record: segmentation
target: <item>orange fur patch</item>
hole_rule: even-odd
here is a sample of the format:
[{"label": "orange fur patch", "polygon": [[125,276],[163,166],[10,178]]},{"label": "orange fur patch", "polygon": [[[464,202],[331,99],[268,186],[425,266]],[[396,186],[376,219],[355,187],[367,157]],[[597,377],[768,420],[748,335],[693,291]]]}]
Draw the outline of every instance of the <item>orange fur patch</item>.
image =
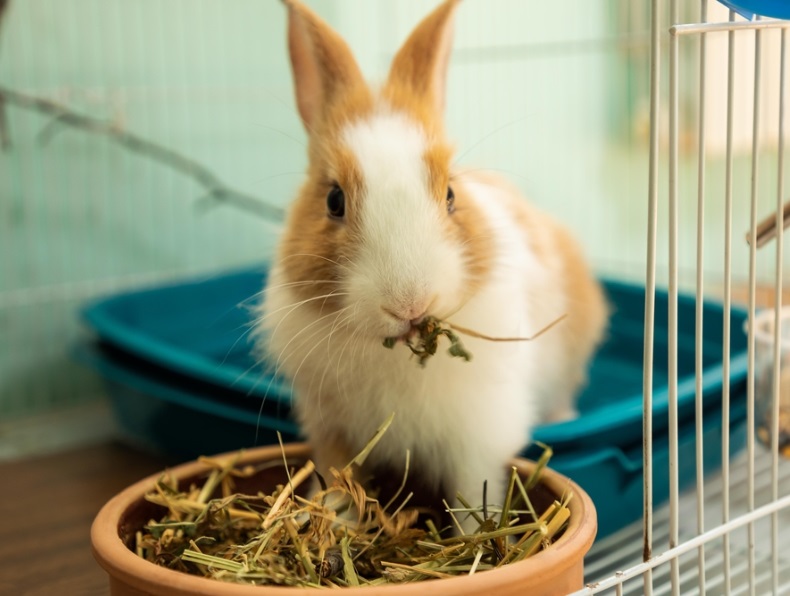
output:
[{"label": "orange fur patch", "polygon": [[488,224],[484,214],[480,213],[480,206],[472,199],[462,183],[451,181],[455,196],[455,212],[448,216],[448,233],[453,234],[463,251],[467,276],[465,288],[467,299],[477,293],[487,280],[491,270],[495,252],[495,244],[493,231]]}]

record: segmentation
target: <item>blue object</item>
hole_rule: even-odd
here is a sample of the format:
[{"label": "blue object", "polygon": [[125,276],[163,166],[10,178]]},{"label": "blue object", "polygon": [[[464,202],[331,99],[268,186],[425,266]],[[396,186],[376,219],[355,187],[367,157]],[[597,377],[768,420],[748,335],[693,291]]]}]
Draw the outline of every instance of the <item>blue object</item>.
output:
[{"label": "blue object", "polygon": [[790,2],[787,0],[719,0],[720,3],[735,11],[746,19],[751,20],[757,15],[780,19],[790,19]]},{"label": "blue object", "polygon": [[187,383],[140,360],[132,358],[111,347],[98,345],[79,345],[74,352],[77,360],[97,370],[103,378],[110,396],[114,415],[123,437],[129,442],[150,451],[171,456],[182,462],[205,455],[277,443],[279,430],[285,442],[299,440],[298,426],[289,418],[289,411],[264,412],[241,407],[236,399],[211,387]]},{"label": "blue object", "polygon": [[[84,318],[102,340],[130,354],[175,373],[210,384],[218,389],[251,397],[249,408],[257,410],[262,399],[266,404],[279,403],[288,408],[291,396],[288,384],[263,372],[265,367],[255,363],[248,331],[252,319],[250,298],[259,296],[266,277],[265,268],[254,268],[218,276],[119,295],[92,304],[84,310]],[[590,370],[590,382],[577,403],[581,416],[571,421],[537,427],[532,438],[552,446],[557,452],[610,445],[614,436],[620,446],[641,441],[644,287],[607,281],[605,287],[613,311],[607,341],[598,352]],[[682,421],[694,415],[694,338],[695,298],[681,295],[678,306],[679,316],[679,415]],[[653,422],[655,433],[663,433],[667,427],[667,323],[668,297],[664,291],[656,295],[656,313]],[[722,306],[712,302],[705,305],[704,370],[704,403],[707,408],[718,400],[722,384]],[[730,380],[734,400],[745,392],[747,342],[745,334],[732,333]],[[741,330],[746,317],[745,310],[732,309],[731,318],[732,329]]]},{"label": "blue object", "polygon": [[259,267],[213,277],[193,279],[110,297],[96,302],[83,309],[83,318],[101,339],[136,356],[175,372],[222,387],[260,398],[290,402],[290,386],[281,380],[273,378],[253,357],[249,331],[254,316],[251,310],[259,298],[267,278],[267,268]]}]

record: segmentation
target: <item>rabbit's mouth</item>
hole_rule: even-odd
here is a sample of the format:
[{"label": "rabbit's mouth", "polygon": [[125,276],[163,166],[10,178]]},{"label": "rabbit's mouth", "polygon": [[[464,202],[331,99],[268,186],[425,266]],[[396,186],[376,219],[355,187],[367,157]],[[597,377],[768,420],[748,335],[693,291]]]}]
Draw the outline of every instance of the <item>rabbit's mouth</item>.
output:
[{"label": "rabbit's mouth", "polygon": [[410,326],[407,332],[398,337],[397,339],[404,342],[408,342],[420,335],[420,326],[422,319],[419,321],[412,321]]},{"label": "rabbit's mouth", "polygon": [[410,349],[412,353],[418,357],[421,366],[425,366],[427,359],[436,354],[439,346],[439,339],[443,336],[450,344],[448,352],[450,356],[462,358],[467,361],[471,360],[471,354],[465,349],[460,340],[449,325],[443,324],[442,321],[432,316],[426,316],[416,323],[412,323],[411,327],[408,332],[400,336],[384,338],[383,345],[388,348],[393,349],[397,343],[401,342]]},{"label": "rabbit's mouth", "polygon": [[386,347],[392,347],[398,343],[403,343],[407,344],[419,335],[419,325],[412,323],[411,325],[405,333],[395,336],[385,337],[383,342]]},{"label": "rabbit's mouth", "polygon": [[415,340],[420,334],[420,326],[425,317],[420,317],[420,320],[408,321],[404,321],[404,323],[409,325],[405,332],[398,335],[392,335],[384,338],[384,346],[391,347],[398,343],[402,343],[407,344]]}]

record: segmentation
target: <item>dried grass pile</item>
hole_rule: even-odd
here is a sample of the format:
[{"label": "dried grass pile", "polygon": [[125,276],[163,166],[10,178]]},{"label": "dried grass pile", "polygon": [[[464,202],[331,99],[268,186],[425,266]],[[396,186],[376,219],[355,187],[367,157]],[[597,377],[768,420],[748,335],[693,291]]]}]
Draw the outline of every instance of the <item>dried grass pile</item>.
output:
[{"label": "dried grass pile", "polygon": [[[204,485],[181,487],[173,477],[162,475],[145,499],[167,509],[165,514],[136,533],[136,551],[140,557],[166,567],[219,580],[252,584],[327,587],[404,582],[476,573],[525,559],[548,546],[567,524],[570,514],[567,505],[572,496],[569,492],[544,511],[535,511],[527,492],[540,481],[540,473],[552,453],[547,447],[533,474],[523,481],[513,468],[503,507],[470,507],[460,495],[464,508],[447,509],[454,524],[442,529],[409,505],[410,495],[396,494],[388,503],[379,503],[354,477],[355,467],[362,464],[393,418],[388,419],[363,451],[343,469],[331,471],[331,479],[319,478],[321,489],[308,499],[297,494],[298,487],[315,476],[315,466],[310,460],[297,470],[288,469],[288,481],[269,494],[240,494],[234,491],[234,482],[241,477],[250,477],[259,470],[252,466],[237,466],[239,456],[222,461],[214,458],[201,458],[212,470]],[[461,516],[474,516],[479,529],[471,534],[463,534],[460,522]]]}]

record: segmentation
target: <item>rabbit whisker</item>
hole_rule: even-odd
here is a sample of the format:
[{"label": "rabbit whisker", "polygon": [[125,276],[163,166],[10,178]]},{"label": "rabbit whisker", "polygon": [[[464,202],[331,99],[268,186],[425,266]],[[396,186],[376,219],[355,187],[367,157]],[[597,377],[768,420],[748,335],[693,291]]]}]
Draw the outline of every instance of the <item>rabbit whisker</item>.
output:
[{"label": "rabbit whisker", "polygon": [[[275,365],[275,375],[279,372],[280,368],[285,364],[290,356],[290,353],[283,361],[282,358],[286,353],[290,345],[307,331],[316,325],[319,324],[326,319],[333,316],[338,316],[350,308],[350,305],[338,311],[333,311],[320,317],[311,323],[305,326],[299,331],[293,335],[281,350]],[[318,330],[311,335],[299,345],[302,345],[314,337],[321,330],[320,326]]]},{"label": "rabbit whisker", "polygon": [[[343,328],[348,327],[348,322],[353,319],[355,313],[351,311],[351,313],[342,318],[338,316],[330,330],[327,340],[327,362],[331,362],[331,353],[330,351],[332,338],[336,330],[343,324]],[[330,366],[326,366],[321,377],[318,393],[319,399],[322,394],[324,384],[327,374],[330,370]]]},{"label": "rabbit whisker", "polygon": [[338,292],[334,290],[328,293],[302,300],[298,302],[285,305],[273,311],[268,312],[264,315],[256,320],[254,324],[259,325],[265,321],[270,317],[282,311],[290,308],[291,309],[283,318],[275,329],[273,333],[275,333],[280,324],[296,309],[309,303],[319,300],[326,300],[331,297],[347,296],[348,292]]},{"label": "rabbit whisker", "polygon": [[505,123],[481,137],[465,150],[453,161],[453,165],[457,164],[460,160],[485,141],[499,132],[516,124],[532,118],[532,116],[523,116]]},{"label": "rabbit whisker", "polygon": [[298,253],[289,255],[283,258],[283,262],[287,259],[299,257],[305,257],[316,258],[350,271],[351,271],[351,268],[347,266],[342,264],[337,261],[324,256],[310,253]]},{"label": "rabbit whisker", "polygon": [[[331,336],[331,330],[330,333],[326,335],[322,338],[314,343],[313,347],[306,353],[293,375],[295,381],[305,362],[310,356],[325,340],[328,341]],[[321,330],[320,328],[316,333],[320,332]],[[315,335],[314,333],[310,339]]]},{"label": "rabbit whisker", "polygon": [[245,307],[250,302],[260,298],[268,292],[279,289],[291,287],[296,287],[309,286],[321,284],[341,284],[342,282],[338,280],[301,280],[299,281],[285,282],[275,285],[269,285],[260,291],[255,293],[239,302],[232,308],[227,310],[229,312],[236,308]]}]

